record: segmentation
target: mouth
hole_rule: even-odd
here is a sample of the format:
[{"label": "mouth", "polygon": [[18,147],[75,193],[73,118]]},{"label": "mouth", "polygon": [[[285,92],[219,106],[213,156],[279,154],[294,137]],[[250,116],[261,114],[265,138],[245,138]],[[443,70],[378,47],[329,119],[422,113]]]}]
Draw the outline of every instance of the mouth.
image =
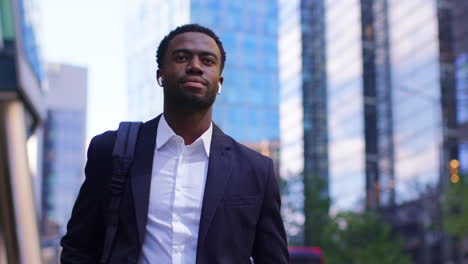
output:
[{"label": "mouth", "polygon": [[203,78],[197,77],[183,77],[180,82],[183,86],[197,88],[201,89],[205,87],[206,87],[207,83]]},{"label": "mouth", "polygon": [[197,82],[193,82],[189,81],[188,82],[184,82],[183,85],[184,86],[188,87],[199,88],[201,89],[205,87],[205,85],[201,83]]}]

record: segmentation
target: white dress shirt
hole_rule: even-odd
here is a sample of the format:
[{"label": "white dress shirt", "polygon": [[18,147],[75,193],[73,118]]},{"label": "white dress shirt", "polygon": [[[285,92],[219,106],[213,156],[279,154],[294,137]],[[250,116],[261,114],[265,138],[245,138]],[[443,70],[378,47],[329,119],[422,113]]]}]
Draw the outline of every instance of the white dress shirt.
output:
[{"label": "white dress shirt", "polygon": [[186,146],[182,137],[176,135],[162,115],[159,122],[157,130],[156,147],[154,152],[148,216],[144,241],[141,254],[138,263],[143,264],[165,263],[180,264],[196,263],[196,259],[199,225],[204,192],[208,167],[208,162],[212,133],[212,126],[193,143]]}]

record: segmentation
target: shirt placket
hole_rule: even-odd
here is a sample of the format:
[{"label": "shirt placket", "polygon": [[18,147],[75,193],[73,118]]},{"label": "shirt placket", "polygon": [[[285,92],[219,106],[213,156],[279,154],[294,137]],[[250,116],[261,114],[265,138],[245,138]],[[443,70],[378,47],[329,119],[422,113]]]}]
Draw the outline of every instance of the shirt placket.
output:
[{"label": "shirt placket", "polygon": [[184,164],[185,162],[184,158],[185,152],[185,146],[179,144],[179,153],[177,165],[177,169],[175,174],[174,195],[175,193],[174,200],[172,218],[173,233],[172,242],[172,263],[175,264],[181,263],[183,248],[184,250],[183,239],[183,235],[181,231],[183,227],[182,225],[181,212],[181,204],[183,204],[183,192],[182,188],[181,183],[177,176],[186,173]]}]

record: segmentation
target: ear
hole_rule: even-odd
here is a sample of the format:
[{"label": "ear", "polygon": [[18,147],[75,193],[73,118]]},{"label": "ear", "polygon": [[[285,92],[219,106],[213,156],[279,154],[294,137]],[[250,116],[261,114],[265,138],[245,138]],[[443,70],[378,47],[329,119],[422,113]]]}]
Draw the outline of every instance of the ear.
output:
[{"label": "ear", "polygon": [[156,79],[160,78],[161,76],[162,78],[162,73],[160,69],[158,69],[156,73]]},{"label": "ear", "polygon": [[156,80],[159,86],[162,87],[163,87],[163,77],[162,73],[158,68],[156,76]]},{"label": "ear", "polygon": [[221,94],[222,86],[224,78],[221,76],[220,76],[218,84],[219,84],[218,87],[218,93],[217,91],[218,95]]}]

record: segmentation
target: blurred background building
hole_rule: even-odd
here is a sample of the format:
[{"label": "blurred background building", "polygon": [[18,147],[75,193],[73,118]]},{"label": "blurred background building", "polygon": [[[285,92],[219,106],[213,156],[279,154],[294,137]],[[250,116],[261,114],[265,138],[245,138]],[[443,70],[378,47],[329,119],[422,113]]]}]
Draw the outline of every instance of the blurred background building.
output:
[{"label": "blurred background building", "polygon": [[461,0],[455,0],[452,5],[453,15],[452,25],[453,31],[453,46],[454,50],[455,72],[456,100],[457,111],[456,113],[458,126],[459,146],[458,153],[460,161],[460,171],[463,175],[468,173],[468,27],[462,26],[468,24],[468,2]]},{"label": "blurred background building", "polygon": [[66,225],[71,214],[72,207],[77,196],[80,186],[84,179],[84,167],[86,155],[85,145],[87,94],[87,68],[60,64],[47,64],[48,90],[45,94],[45,101],[47,109],[47,117],[43,129],[43,154],[42,205],[41,244],[50,259],[58,261],[59,240],[66,233]]},{"label": "blurred background building", "polygon": [[[304,200],[303,204],[295,203],[298,208],[316,208],[316,210],[304,210],[305,219],[295,212],[292,217],[297,224],[304,226],[302,235],[295,227],[295,236],[302,237],[305,244],[316,244],[315,238],[318,230],[323,223],[322,218],[328,214],[328,207],[317,209],[318,206],[311,197],[315,192],[319,192],[319,196],[325,198],[329,196],[328,181],[329,177],[328,158],[328,142],[326,73],[325,22],[324,1],[279,1],[279,40],[280,110],[280,175],[288,181],[295,183],[296,187],[303,190],[302,194],[296,191],[290,192],[291,197],[284,199],[287,205],[287,200]],[[303,187],[299,187],[302,181]],[[298,177],[301,181],[297,181]],[[317,190],[316,186],[320,186]]]},{"label": "blurred background building", "polygon": [[[302,175],[304,182],[304,243],[310,244],[311,236],[320,236],[306,224],[314,215],[308,212],[318,209],[307,205],[309,189],[317,182],[307,178],[314,174],[328,183],[321,192],[330,196],[332,214],[342,211],[382,210],[384,216],[390,210],[389,220],[404,236],[416,232],[417,243],[408,242],[408,249],[418,263],[442,263],[442,257],[451,258],[447,248],[449,241],[440,234],[441,222],[440,207],[428,206],[428,202],[435,197],[440,200],[442,192],[451,179],[448,167],[450,160],[464,160],[466,113],[466,62],[467,32],[465,28],[467,4],[455,1],[394,1],[388,0],[336,1],[311,0],[307,1],[280,1],[280,36],[279,40],[280,72],[281,175],[286,178]],[[404,222],[403,214],[414,214],[417,207],[421,216]],[[411,223],[418,225],[419,229],[410,228]],[[438,226],[438,230],[429,230],[429,226]],[[398,223],[391,221],[398,218]]]},{"label": "blurred background building", "polygon": [[45,77],[36,35],[37,15],[35,2],[27,0],[1,0],[0,5],[0,169],[0,263],[41,263],[38,222],[40,213],[37,206],[40,199],[40,173],[38,169],[40,162],[40,158],[37,154],[38,144],[38,128],[45,118],[45,107],[43,99],[43,82]]}]

